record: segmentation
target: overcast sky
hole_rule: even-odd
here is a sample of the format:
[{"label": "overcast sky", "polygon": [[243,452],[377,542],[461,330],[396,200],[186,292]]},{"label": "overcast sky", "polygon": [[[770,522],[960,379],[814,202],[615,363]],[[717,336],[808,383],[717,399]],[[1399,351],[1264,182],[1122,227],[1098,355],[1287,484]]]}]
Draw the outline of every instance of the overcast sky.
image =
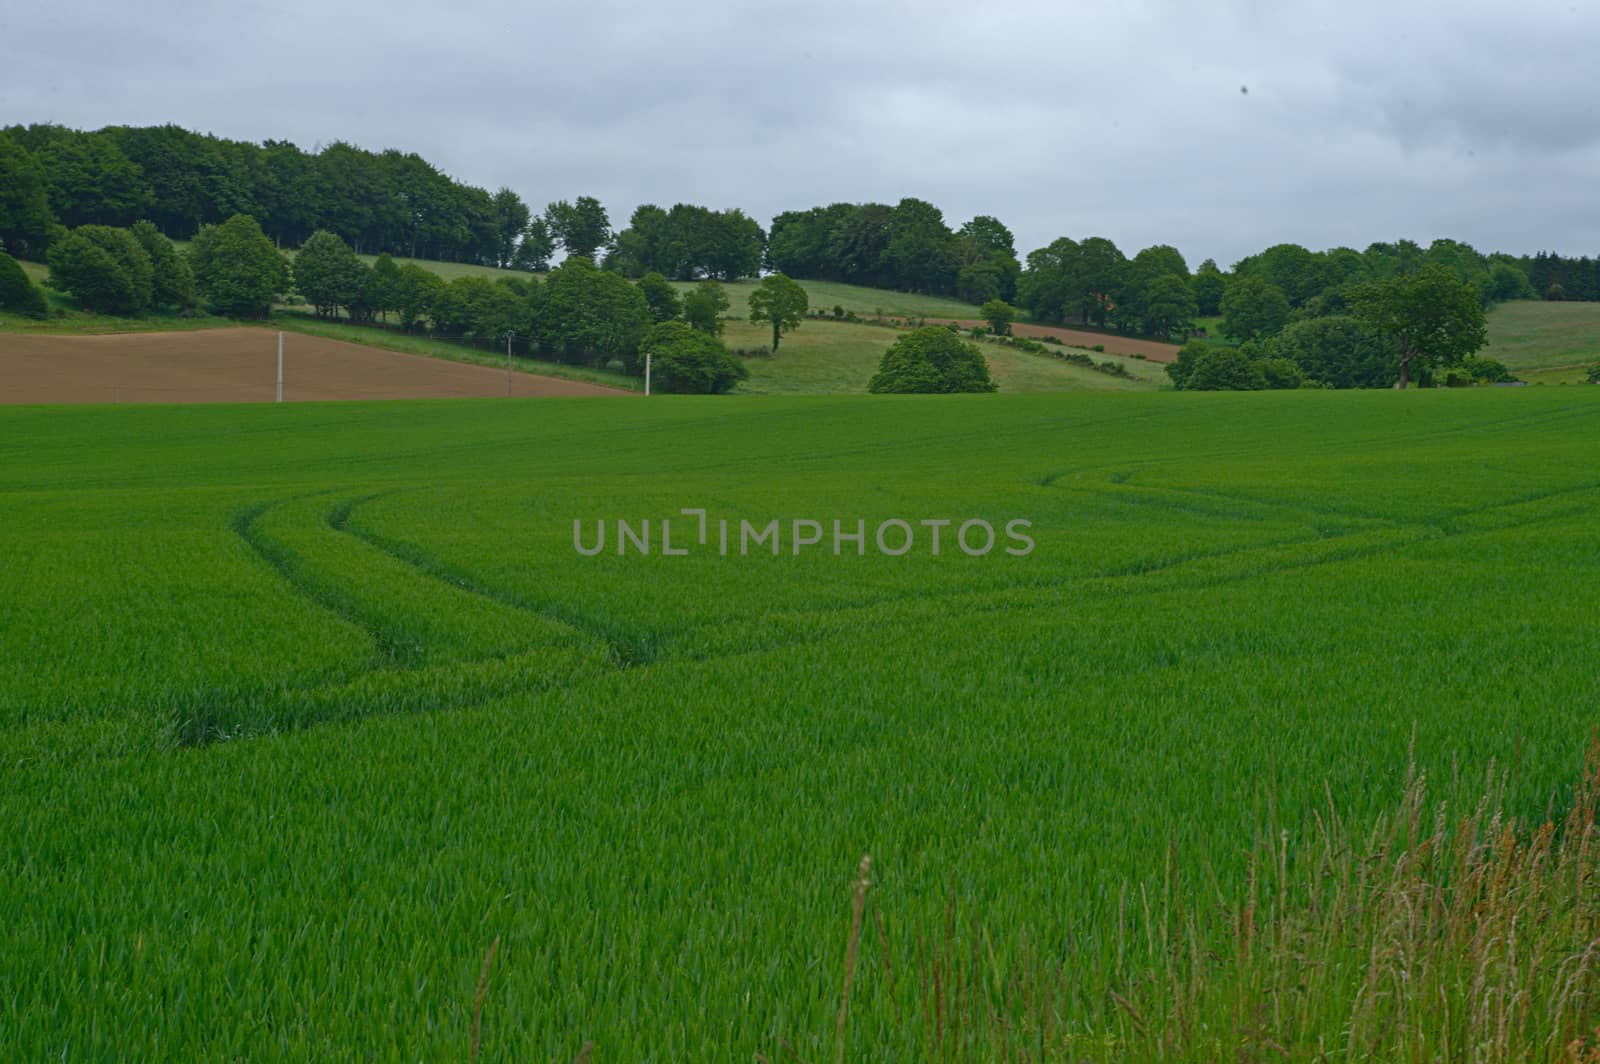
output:
[{"label": "overcast sky", "polygon": [[974,214],[996,214],[1016,232],[1019,255],[1061,236],[1108,235],[1126,251],[1171,242],[1194,264],[1209,256],[1225,265],[1282,240],[1320,247],[1451,235],[1488,250],[1600,253],[1600,92],[1593,75],[1600,49],[1600,3],[1246,0],[1033,3],[723,2],[416,3],[411,0],[216,4],[170,0],[70,3],[8,4],[0,15],[0,123],[52,121],[79,128],[169,122],[238,139],[286,138],[308,148],[340,138],[373,149],[412,149],[466,183],[516,189],[536,210],[553,199],[598,195],[619,229],[639,202],[742,206],[765,225],[776,212],[832,202],[927,198],[954,228]]}]

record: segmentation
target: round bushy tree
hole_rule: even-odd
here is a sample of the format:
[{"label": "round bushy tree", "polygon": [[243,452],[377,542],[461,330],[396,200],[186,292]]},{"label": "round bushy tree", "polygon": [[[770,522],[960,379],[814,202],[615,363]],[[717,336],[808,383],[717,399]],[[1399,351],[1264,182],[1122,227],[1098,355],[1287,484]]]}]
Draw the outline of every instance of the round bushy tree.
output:
[{"label": "round bushy tree", "polygon": [[748,371],[716,337],[680,321],[666,321],[650,327],[641,343],[641,349],[651,355],[652,384],[664,391],[697,394],[724,394],[748,376]]},{"label": "round bushy tree", "polygon": [[979,311],[981,318],[987,322],[992,334],[999,336],[1010,335],[1016,315],[1016,309],[998,297],[983,303]]},{"label": "round bushy tree", "polygon": [[1188,391],[1239,390],[1261,390],[1267,385],[1261,367],[1242,351],[1231,347],[1210,347],[1196,357],[1185,387]]},{"label": "round bushy tree", "polygon": [[368,269],[344,240],[328,230],[318,230],[309,237],[295,256],[293,268],[294,286],[303,298],[314,307],[318,316],[329,317],[336,315],[339,307],[353,307],[359,302],[363,302],[368,284]]},{"label": "round bushy tree", "polygon": [[7,254],[0,252],[0,311],[16,312],[32,318],[45,318],[49,312],[45,297],[38,287],[34,285],[17,261]]},{"label": "round bushy tree", "polygon": [[637,283],[649,306],[653,321],[664,322],[678,317],[682,309],[678,295],[668,280],[659,272],[650,272],[641,277]]},{"label": "round bushy tree", "polygon": [[252,216],[239,214],[218,225],[207,225],[197,233],[190,247],[191,264],[200,293],[215,312],[226,315],[244,317],[265,317],[270,311],[273,301],[288,288],[290,274],[289,265]]},{"label": "round bushy tree", "polygon": [[1279,332],[1287,321],[1290,309],[1289,301],[1281,289],[1260,277],[1244,276],[1235,278],[1227,284],[1220,306],[1223,321],[1221,327],[1225,334],[1239,340],[1247,340],[1263,338]]},{"label": "round bushy tree", "polygon": [[152,266],[152,304],[156,306],[175,306],[181,309],[193,307],[195,300],[195,288],[193,275],[185,256],[179,253],[175,245],[150,221],[139,221],[132,227],[131,233],[148,255]]},{"label": "round bushy tree", "polygon": [[713,280],[704,280],[682,298],[682,313],[685,320],[696,329],[712,335],[720,335],[724,327],[724,315],[731,305],[722,285]]},{"label": "round bushy tree", "polygon": [[983,355],[975,345],[963,341],[948,329],[937,326],[928,326],[914,331],[899,339],[884,353],[878,370],[869,383],[869,391],[875,393],[937,393],[992,392],[997,390]]},{"label": "round bushy tree", "polygon": [[84,309],[120,315],[136,315],[150,308],[153,291],[153,269],[148,254],[129,230],[97,225],[85,225],[70,231],[64,238],[53,242],[48,253],[52,286],[72,294]]}]

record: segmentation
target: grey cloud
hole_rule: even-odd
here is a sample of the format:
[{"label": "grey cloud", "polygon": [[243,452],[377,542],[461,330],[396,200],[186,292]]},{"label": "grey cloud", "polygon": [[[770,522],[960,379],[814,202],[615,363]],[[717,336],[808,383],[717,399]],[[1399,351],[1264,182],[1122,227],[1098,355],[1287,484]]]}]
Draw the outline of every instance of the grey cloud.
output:
[{"label": "grey cloud", "polygon": [[940,205],[953,226],[977,213],[997,214],[1015,230],[1023,253],[1060,236],[1108,235],[1130,252],[1158,241],[1226,264],[1276,241],[1361,247],[1374,239],[1456,237],[1490,249],[1600,250],[1600,220],[1588,207],[1600,130],[1588,73],[1600,39],[1600,10],[1574,3],[1273,2],[1261,0],[954,4],[869,3],[483,4],[270,3],[226,8],[153,0],[148,4],[68,3],[8,13],[0,40],[0,122],[57,121],[82,127],[168,121],[240,139],[288,138],[308,147],[338,139],[416,151],[464,181],[515,188],[534,206],[584,193],[601,196],[619,226],[639,201],[742,206],[765,222],[778,211],[834,201],[920,197]]}]

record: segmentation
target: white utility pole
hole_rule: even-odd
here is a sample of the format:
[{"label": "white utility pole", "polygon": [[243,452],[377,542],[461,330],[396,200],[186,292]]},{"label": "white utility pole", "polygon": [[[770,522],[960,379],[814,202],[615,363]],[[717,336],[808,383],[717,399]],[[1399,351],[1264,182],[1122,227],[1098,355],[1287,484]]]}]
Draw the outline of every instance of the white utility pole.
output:
[{"label": "white utility pole", "polygon": [[512,396],[512,340],[515,335],[514,331],[508,331],[506,348],[507,396],[508,398]]},{"label": "white utility pole", "polygon": [[651,355],[648,351],[646,354],[645,377],[645,395],[648,397],[651,393]]},{"label": "white utility pole", "polygon": [[276,389],[276,401],[280,403],[283,401],[283,333],[279,331],[277,337],[277,366]]}]

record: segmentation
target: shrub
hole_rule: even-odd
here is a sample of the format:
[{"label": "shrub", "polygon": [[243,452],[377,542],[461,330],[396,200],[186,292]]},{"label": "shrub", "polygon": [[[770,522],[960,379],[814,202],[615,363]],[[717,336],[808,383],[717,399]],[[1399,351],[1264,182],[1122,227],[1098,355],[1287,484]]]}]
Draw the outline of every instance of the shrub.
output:
[{"label": "shrub", "polygon": [[190,245],[190,260],[197,288],[216,313],[245,317],[266,317],[274,299],[288,288],[290,267],[252,216],[237,213],[222,224],[203,226]]},{"label": "shrub", "polygon": [[1096,344],[1090,349],[1098,353],[1102,353],[1106,350],[1103,344]]},{"label": "shrub", "polygon": [[1260,390],[1266,386],[1266,380],[1260,365],[1254,362],[1243,352],[1236,348],[1222,347],[1208,348],[1196,358],[1184,388],[1193,391],[1228,390]]},{"label": "shrub", "polygon": [[652,378],[664,391],[695,394],[724,394],[748,376],[748,372],[716,337],[676,320],[655,324],[645,334],[642,347],[651,354]]},{"label": "shrub", "polygon": [[165,235],[150,221],[139,221],[132,227],[131,233],[148,255],[152,266],[152,306],[173,306],[186,311],[195,305],[195,280],[187,259]]},{"label": "shrub", "polygon": [[1600,384],[1600,363],[1595,363],[1588,368],[1586,378],[1586,382],[1590,384]]},{"label": "shrub", "polygon": [[949,330],[936,326],[920,328],[900,338],[884,352],[878,371],[869,382],[868,390],[873,393],[939,393],[992,392],[998,388],[991,379],[986,361],[977,347],[963,341]]},{"label": "shrub", "polygon": [[99,225],[85,225],[73,230],[60,240],[53,241],[48,253],[52,286],[73,295],[84,309],[120,315],[136,315],[150,308],[153,291],[153,269],[149,255],[129,230]]},{"label": "shrub", "polygon": [[1017,311],[1009,304],[998,298],[987,300],[980,308],[979,314],[988,324],[991,331],[996,335],[1010,335]]},{"label": "shrub", "polygon": [[1286,390],[1298,388],[1303,380],[1303,373],[1293,361],[1283,358],[1266,358],[1257,363],[1267,389]]},{"label": "shrub", "polygon": [[42,319],[48,316],[48,305],[43,293],[30,279],[16,260],[0,251],[0,311],[12,311],[31,318]]},{"label": "shrub", "polygon": [[1475,356],[1470,356],[1463,360],[1460,369],[1464,372],[1475,382],[1498,383],[1514,381],[1516,378],[1504,364],[1494,358]]}]

